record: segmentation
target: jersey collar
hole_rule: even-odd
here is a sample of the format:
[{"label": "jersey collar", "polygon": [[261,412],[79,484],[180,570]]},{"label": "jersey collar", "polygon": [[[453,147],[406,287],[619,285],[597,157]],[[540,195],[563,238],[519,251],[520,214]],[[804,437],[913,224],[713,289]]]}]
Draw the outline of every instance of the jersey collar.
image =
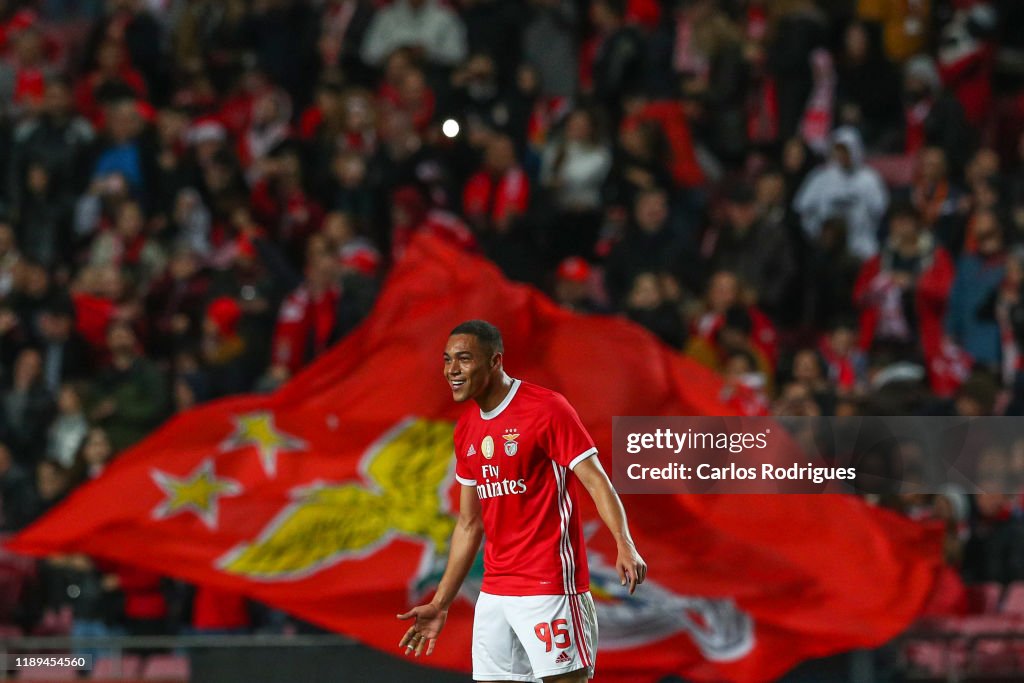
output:
[{"label": "jersey collar", "polygon": [[522,381],[518,379],[513,379],[512,386],[500,404],[490,411],[485,412],[481,408],[480,413],[481,419],[486,420],[490,420],[500,415],[513,399]]}]

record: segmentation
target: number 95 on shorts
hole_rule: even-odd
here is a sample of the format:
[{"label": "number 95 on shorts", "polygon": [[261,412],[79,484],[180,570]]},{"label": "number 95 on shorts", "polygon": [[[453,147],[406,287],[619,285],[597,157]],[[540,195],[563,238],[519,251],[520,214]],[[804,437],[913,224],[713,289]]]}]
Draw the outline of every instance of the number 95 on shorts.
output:
[{"label": "number 95 on shorts", "polygon": [[474,681],[537,681],[542,678],[586,668],[590,678],[594,673],[598,632],[596,614],[591,593],[572,595],[503,596],[481,593],[476,603],[472,651]]}]

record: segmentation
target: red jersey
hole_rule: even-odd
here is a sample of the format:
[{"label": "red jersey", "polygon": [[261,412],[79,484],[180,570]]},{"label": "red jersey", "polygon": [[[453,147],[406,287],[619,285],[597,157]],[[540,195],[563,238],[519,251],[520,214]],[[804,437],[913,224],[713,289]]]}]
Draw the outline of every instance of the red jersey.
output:
[{"label": "red jersey", "polygon": [[568,473],[578,464],[598,451],[573,408],[561,394],[515,379],[507,396],[496,408],[486,413],[476,408],[466,412],[455,426],[456,479],[463,485],[477,488],[486,538],[482,591],[492,594],[509,596],[577,594],[589,590],[589,575],[575,483]]}]

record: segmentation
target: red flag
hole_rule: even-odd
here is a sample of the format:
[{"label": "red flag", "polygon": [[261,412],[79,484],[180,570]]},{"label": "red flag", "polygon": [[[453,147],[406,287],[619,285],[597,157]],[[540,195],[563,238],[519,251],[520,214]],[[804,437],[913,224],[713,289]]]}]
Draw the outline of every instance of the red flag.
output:
[{"label": "red flag", "polygon": [[[419,238],[393,272],[371,316],[354,333],[274,395],[226,399],[180,415],[116,460],[100,478],[75,491],[66,502],[14,539],[13,549],[36,554],[76,551],[128,563],[245,594],[394,654],[403,628],[393,615],[429,595],[443,569],[457,498],[451,442],[454,419],[468,407],[454,405],[442,376],[442,352],[449,330],[467,318],[484,317],[503,329],[509,373],[560,391],[573,403],[597,442],[609,471],[612,415],[726,414],[719,377],[660,344],[647,331],[616,317],[583,317],[564,311],[533,289],[505,281],[493,265],[433,240]],[[940,541],[932,531],[848,497],[776,496],[636,496],[625,500],[638,546],[651,568],[650,578],[632,598],[624,594],[614,573],[614,543],[598,521],[589,525],[590,564],[601,632],[598,669],[601,680],[651,681],[673,672],[695,680],[759,681],[772,679],[805,658],[884,643],[908,625],[925,602],[940,562]],[[482,576],[476,569],[452,609],[437,649],[423,664],[469,671],[472,606]],[[591,505],[584,519],[597,520]]]}]

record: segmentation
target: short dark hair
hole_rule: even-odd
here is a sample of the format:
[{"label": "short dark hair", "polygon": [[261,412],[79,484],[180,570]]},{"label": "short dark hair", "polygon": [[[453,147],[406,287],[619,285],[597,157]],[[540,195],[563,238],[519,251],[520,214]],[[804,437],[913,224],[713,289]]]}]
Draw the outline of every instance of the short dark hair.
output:
[{"label": "short dark hair", "polygon": [[463,322],[457,326],[451,331],[449,336],[461,334],[473,335],[478,339],[480,343],[488,349],[489,354],[500,353],[504,351],[502,338],[500,330],[492,324],[483,320],[476,319]]}]

